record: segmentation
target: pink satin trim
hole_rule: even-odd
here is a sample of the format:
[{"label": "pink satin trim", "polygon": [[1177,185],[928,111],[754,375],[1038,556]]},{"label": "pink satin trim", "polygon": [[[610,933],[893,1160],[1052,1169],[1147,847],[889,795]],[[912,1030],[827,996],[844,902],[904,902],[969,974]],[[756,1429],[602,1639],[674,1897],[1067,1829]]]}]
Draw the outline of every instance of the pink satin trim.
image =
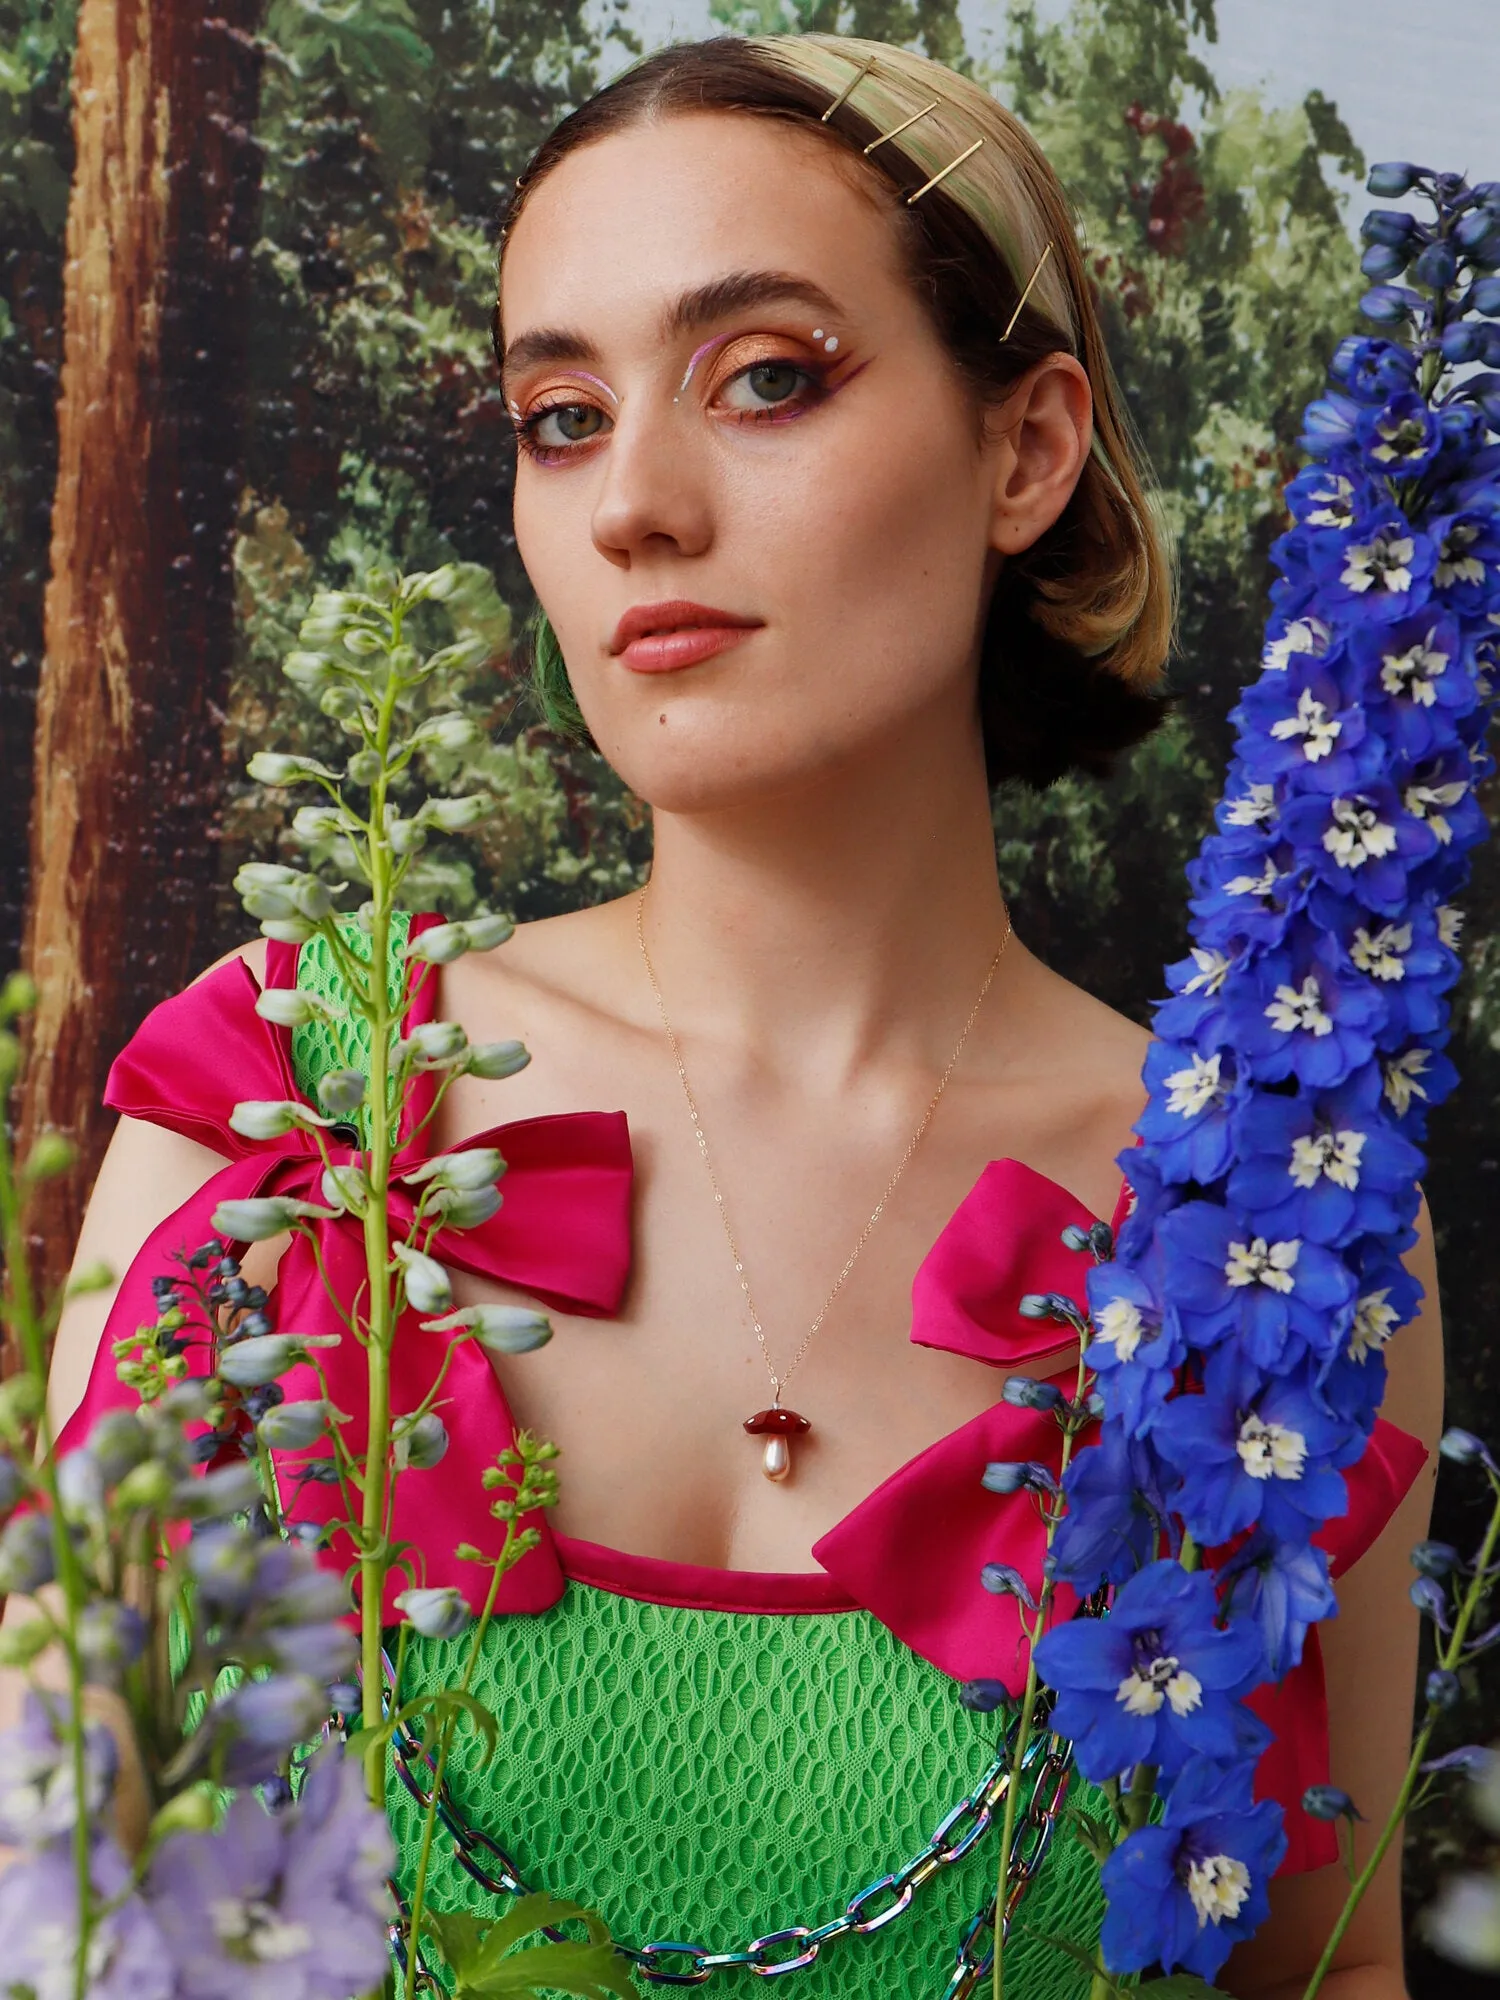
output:
[{"label": "pink satin trim", "polygon": [[811,1613],[844,1611],[861,1608],[832,1577],[822,1572],[762,1572],[703,1566],[625,1552],[552,1531],[565,1578],[619,1595],[669,1607],[733,1613]]},{"label": "pink satin trim", "polygon": [[[985,1561],[1012,1563],[1038,1588],[1045,1534],[1030,1496],[995,1497],[979,1484],[989,1459],[1059,1461],[1060,1434],[1042,1415],[997,1402],[896,1470],[812,1547],[824,1573],[730,1571],[628,1554],[554,1532],[542,1513],[528,1519],[541,1540],[502,1582],[501,1612],[541,1612],[560,1599],[567,1577],[649,1601],[713,1610],[810,1612],[865,1607],[916,1653],[956,1680],[995,1676],[1020,1689],[1027,1653],[1014,1599],[989,1596],[978,1582]],[[132,1262],[110,1315],[83,1404],[62,1433],[64,1449],[80,1443],[99,1413],[134,1402],[116,1378],[111,1343],[156,1317],[149,1279],[171,1270],[170,1250],[203,1243],[220,1200],[275,1192],[318,1200],[321,1162],[303,1134],[252,1147],[227,1125],[235,1101],[295,1096],[288,1033],[255,1013],[255,978],[237,959],[158,1006],[112,1067],[104,1101],[121,1112],[175,1129],[230,1161],[153,1233]],[[615,1315],[629,1277],[632,1162],[625,1116],[619,1113],[576,1113],[497,1126],[463,1143],[497,1145],[508,1162],[501,1212],[481,1229],[438,1236],[438,1257],[573,1313]],[[911,1341],[1008,1369],[1061,1353],[1055,1324],[1021,1319],[1014,1306],[1024,1291],[1059,1290],[1081,1300],[1088,1255],[1062,1249],[1061,1229],[1096,1218],[1058,1183],[1012,1159],[991,1162],[935,1241],[914,1280]],[[491,1554],[500,1544],[477,1474],[516,1434],[495,1370],[476,1347],[454,1350],[442,1408],[452,1444],[439,1473],[398,1481],[393,1533],[423,1552],[425,1581],[475,1593],[480,1572],[451,1553],[464,1540]],[[1258,1771],[1257,1790],[1286,1806],[1290,1846],[1281,1874],[1336,1861],[1334,1830],[1299,1812],[1305,1785],[1327,1781],[1327,1707],[1316,1632],[1297,1671],[1252,1701],[1278,1732]],[[1428,1456],[1420,1443],[1381,1419],[1362,1460],[1346,1474],[1350,1509],[1319,1536],[1341,1575],[1378,1536]],[[273,1318],[286,1331],[342,1332],[300,1237],[280,1263]],[[409,1312],[398,1332],[393,1364],[393,1408],[415,1407],[441,1359],[442,1337],[422,1333]],[[365,1441],[362,1357],[350,1338],[320,1356],[331,1396],[354,1419],[346,1435],[357,1450]],[[339,1220],[317,1225],[322,1257],[339,1297],[354,1297],[366,1274],[360,1230]],[[408,1134],[429,1107],[435,1082],[426,1078],[402,1127],[398,1163],[411,1167],[428,1155]],[[324,1521],[344,1512],[334,1490],[309,1486],[293,1512]],[[435,1017],[439,983],[434,968],[421,981],[404,1028]],[[270,945],[267,985],[295,985],[296,950]],[[311,1369],[287,1377],[289,1398],[320,1393]],[[348,1542],[339,1537],[325,1559],[342,1571]],[[413,935],[443,919],[427,912],[413,919]],[[1118,1227],[1130,1198],[1123,1186],[1113,1221]],[[1064,1616],[1076,1601],[1065,1588],[1057,1601]]]}]

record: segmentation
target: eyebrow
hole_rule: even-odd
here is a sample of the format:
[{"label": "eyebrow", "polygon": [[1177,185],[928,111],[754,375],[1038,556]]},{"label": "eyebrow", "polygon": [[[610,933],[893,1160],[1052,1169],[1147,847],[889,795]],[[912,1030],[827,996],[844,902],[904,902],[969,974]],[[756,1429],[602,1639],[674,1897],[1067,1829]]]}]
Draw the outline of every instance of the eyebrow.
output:
[{"label": "eyebrow", "polygon": [[[842,311],[833,297],[818,284],[790,273],[773,270],[732,272],[680,295],[664,312],[659,325],[663,340],[698,329],[736,312],[764,305],[798,303],[816,315],[839,317]],[[505,346],[501,373],[507,375],[542,362],[597,363],[602,359],[595,344],[584,333],[556,326],[526,331]]]}]

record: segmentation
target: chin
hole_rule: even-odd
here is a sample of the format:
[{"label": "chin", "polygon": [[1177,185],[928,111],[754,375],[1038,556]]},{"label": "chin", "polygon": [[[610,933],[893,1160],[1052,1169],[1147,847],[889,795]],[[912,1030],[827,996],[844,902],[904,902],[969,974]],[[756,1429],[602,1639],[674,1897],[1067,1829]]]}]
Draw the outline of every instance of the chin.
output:
[{"label": "chin", "polygon": [[795,731],[770,724],[765,712],[712,713],[713,704],[656,701],[645,719],[632,719],[628,725],[594,731],[601,753],[627,786],[656,812],[683,815],[709,815],[762,807],[781,797],[812,791],[858,760],[869,743],[834,743],[817,718],[801,717]]}]

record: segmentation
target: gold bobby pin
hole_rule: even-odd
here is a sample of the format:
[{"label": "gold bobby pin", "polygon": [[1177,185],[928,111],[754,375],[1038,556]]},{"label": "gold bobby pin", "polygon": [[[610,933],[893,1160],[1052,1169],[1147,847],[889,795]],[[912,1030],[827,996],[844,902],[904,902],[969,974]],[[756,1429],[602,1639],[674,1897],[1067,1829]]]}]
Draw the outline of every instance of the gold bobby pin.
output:
[{"label": "gold bobby pin", "polygon": [[939,106],[939,100],[932,100],[888,132],[882,134],[863,148],[863,153],[867,155],[874,151],[877,147],[898,136]]},{"label": "gold bobby pin", "polygon": [[872,56],[861,66],[839,94],[829,105],[822,115],[820,122],[827,122],[832,116],[848,99],[854,90],[872,68],[876,59]]},{"label": "gold bobby pin", "polygon": [[943,168],[914,193],[907,197],[907,205],[912,205],[943,180],[953,171],[982,147],[984,141],[981,137]]},{"label": "gold bobby pin", "polygon": [[1001,337],[999,344],[1004,344],[1008,339],[1051,252],[1053,242],[1049,239]]}]

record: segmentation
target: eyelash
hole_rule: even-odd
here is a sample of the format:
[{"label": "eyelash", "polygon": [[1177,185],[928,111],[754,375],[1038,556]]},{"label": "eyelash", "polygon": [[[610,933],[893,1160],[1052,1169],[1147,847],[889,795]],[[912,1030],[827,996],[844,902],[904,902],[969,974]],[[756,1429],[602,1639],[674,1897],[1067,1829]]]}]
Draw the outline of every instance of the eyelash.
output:
[{"label": "eyelash", "polygon": [[[801,378],[803,386],[782,402],[756,410],[733,412],[734,421],[743,424],[791,421],[819,405],[831,392],[827,384],[830,371],[815,363],[782,356],[760,356],[736,370],[720,385],[719,394],[756,370],[771,367],[788,369]],[[548,416],[562,410],[594,411],[598,406],[563,393],[542,404],[514,423],[519,449],[536,464],[558,466],[590,447],[596,440],[592,438],[561,446],[541,445],[535,433]]]}]

